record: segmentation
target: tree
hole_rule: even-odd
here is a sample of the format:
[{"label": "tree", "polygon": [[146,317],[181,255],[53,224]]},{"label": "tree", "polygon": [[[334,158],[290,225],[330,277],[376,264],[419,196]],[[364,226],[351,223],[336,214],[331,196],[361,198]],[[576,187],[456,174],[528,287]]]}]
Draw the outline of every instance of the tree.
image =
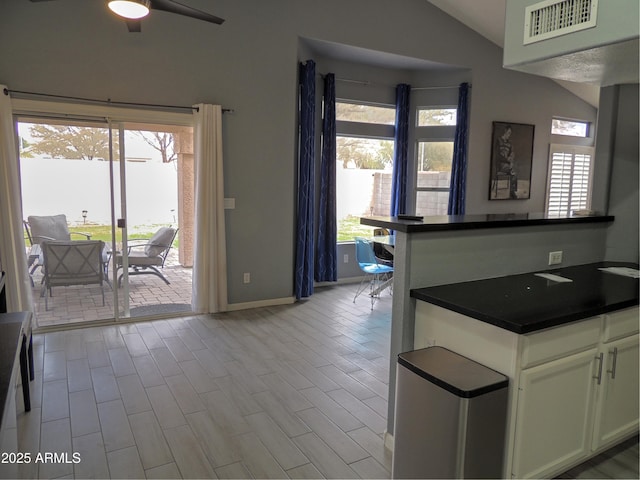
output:
[{"label": "tree", "polygon": [[[109,140],[107,128],[84,127],[67,125],[55,125],[35,124],[30,127],[30,132],[33,142],[28,144],[27,155],[33,154],[48,155],[54,158],[81,159],[85,160],[104,159],[109,157]],[[116,137],[114,137],[114,153],[118,153],[118,146]]]},{"label": "tree", "polygon": [[33,158],[33,156],[32,143],[27,140],[23,137],[21,136],[19,140],[20,150],[20,157],[23,158]]},{"label": "tree", "polygon": [[336,116],[338,120],[345,121],[392,125],[395,123],[395,108],[393,107],[341,102],[336,102]]},{"label": "tree", "polygon": [[133,133],[139,136],[149,145],[161,153],[162,163],[168,163],[177,160],[177,155],[174,149],[174,135],[170,133],[164,132],[133,131]]},{"label": "tree", "polygon": [[439,126],[456,125],[457,110],[454,108],[427,108],[418,110],[418,125],[423,126]]},{"label": "tree", "polygon": [[418,145],[418,171],[450,171],[453,157],[453,142],[437,141],[430,142],[420,142]]},{"label": "tree", "polygon": [[337,137],[337,152],[338,160],[342,162],[344,168],[353,167],[361,169],[372,169],[383,170],[387,167],[392,165],[393,159],[393,141],[352,137],[342,137]]}]

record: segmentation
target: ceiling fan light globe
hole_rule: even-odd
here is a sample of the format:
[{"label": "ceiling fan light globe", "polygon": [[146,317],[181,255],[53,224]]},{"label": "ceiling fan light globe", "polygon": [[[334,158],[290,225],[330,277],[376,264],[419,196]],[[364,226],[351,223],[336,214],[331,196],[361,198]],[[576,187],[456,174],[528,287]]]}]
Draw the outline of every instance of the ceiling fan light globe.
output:
[{"label": "ceiling fan light globe", "polygon": [[149,14],[149,8],[150,0],[110,0],[107,6],[116,14],[125,18],[132,19],[139,19],[144,17]]}]

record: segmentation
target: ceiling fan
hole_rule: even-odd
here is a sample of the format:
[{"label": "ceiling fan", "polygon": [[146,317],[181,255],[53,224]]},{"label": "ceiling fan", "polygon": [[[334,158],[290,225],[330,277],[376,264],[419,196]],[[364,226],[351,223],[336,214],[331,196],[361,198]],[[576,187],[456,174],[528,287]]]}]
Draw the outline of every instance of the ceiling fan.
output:
[{"label": "ceiling fan", "polygon": [[[107,4],[110,10],[124,19],[127,25],[129,32],[141,32],[141,19],[149,14],[150,10],[157,10],[185,16],[219,25],[223,23],[224,19],[183,4],[173,0],[108,0]],[[35,2],[51,1],[52,0],[29,0]]]}]

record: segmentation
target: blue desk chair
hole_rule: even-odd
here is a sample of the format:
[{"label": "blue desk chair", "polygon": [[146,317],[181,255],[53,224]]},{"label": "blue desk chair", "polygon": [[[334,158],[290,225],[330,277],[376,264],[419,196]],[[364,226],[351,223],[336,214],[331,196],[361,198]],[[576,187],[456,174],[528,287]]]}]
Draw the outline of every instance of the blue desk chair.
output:
[{"label": "blue desk chair", "polygon": [[371,309],[373,310],[374,303],[379,297],[381,292],[387,287],[392,288],[392,275],[394,270],[392,266],[380,264],[375,255],[372,243],[368,239],[361,237],[355,237],[356,253],[356,259],[364,275],[356,293],[354,297],[354,304],[357,297],[365,291],[369,286],[369,295],[371,299]]}]

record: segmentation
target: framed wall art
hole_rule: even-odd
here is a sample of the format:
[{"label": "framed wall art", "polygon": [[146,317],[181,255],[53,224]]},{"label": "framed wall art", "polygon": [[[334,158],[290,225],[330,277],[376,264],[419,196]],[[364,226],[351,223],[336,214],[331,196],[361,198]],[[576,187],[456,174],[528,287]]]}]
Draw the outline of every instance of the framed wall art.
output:
[{"label": "framed wall art", "polygon": [[531,176],[533,152],[534,130],[534,125],[494,121],[492,132],[491,168],[490,175],[489,200],[501,200],[524,199],[530,198]]}]

